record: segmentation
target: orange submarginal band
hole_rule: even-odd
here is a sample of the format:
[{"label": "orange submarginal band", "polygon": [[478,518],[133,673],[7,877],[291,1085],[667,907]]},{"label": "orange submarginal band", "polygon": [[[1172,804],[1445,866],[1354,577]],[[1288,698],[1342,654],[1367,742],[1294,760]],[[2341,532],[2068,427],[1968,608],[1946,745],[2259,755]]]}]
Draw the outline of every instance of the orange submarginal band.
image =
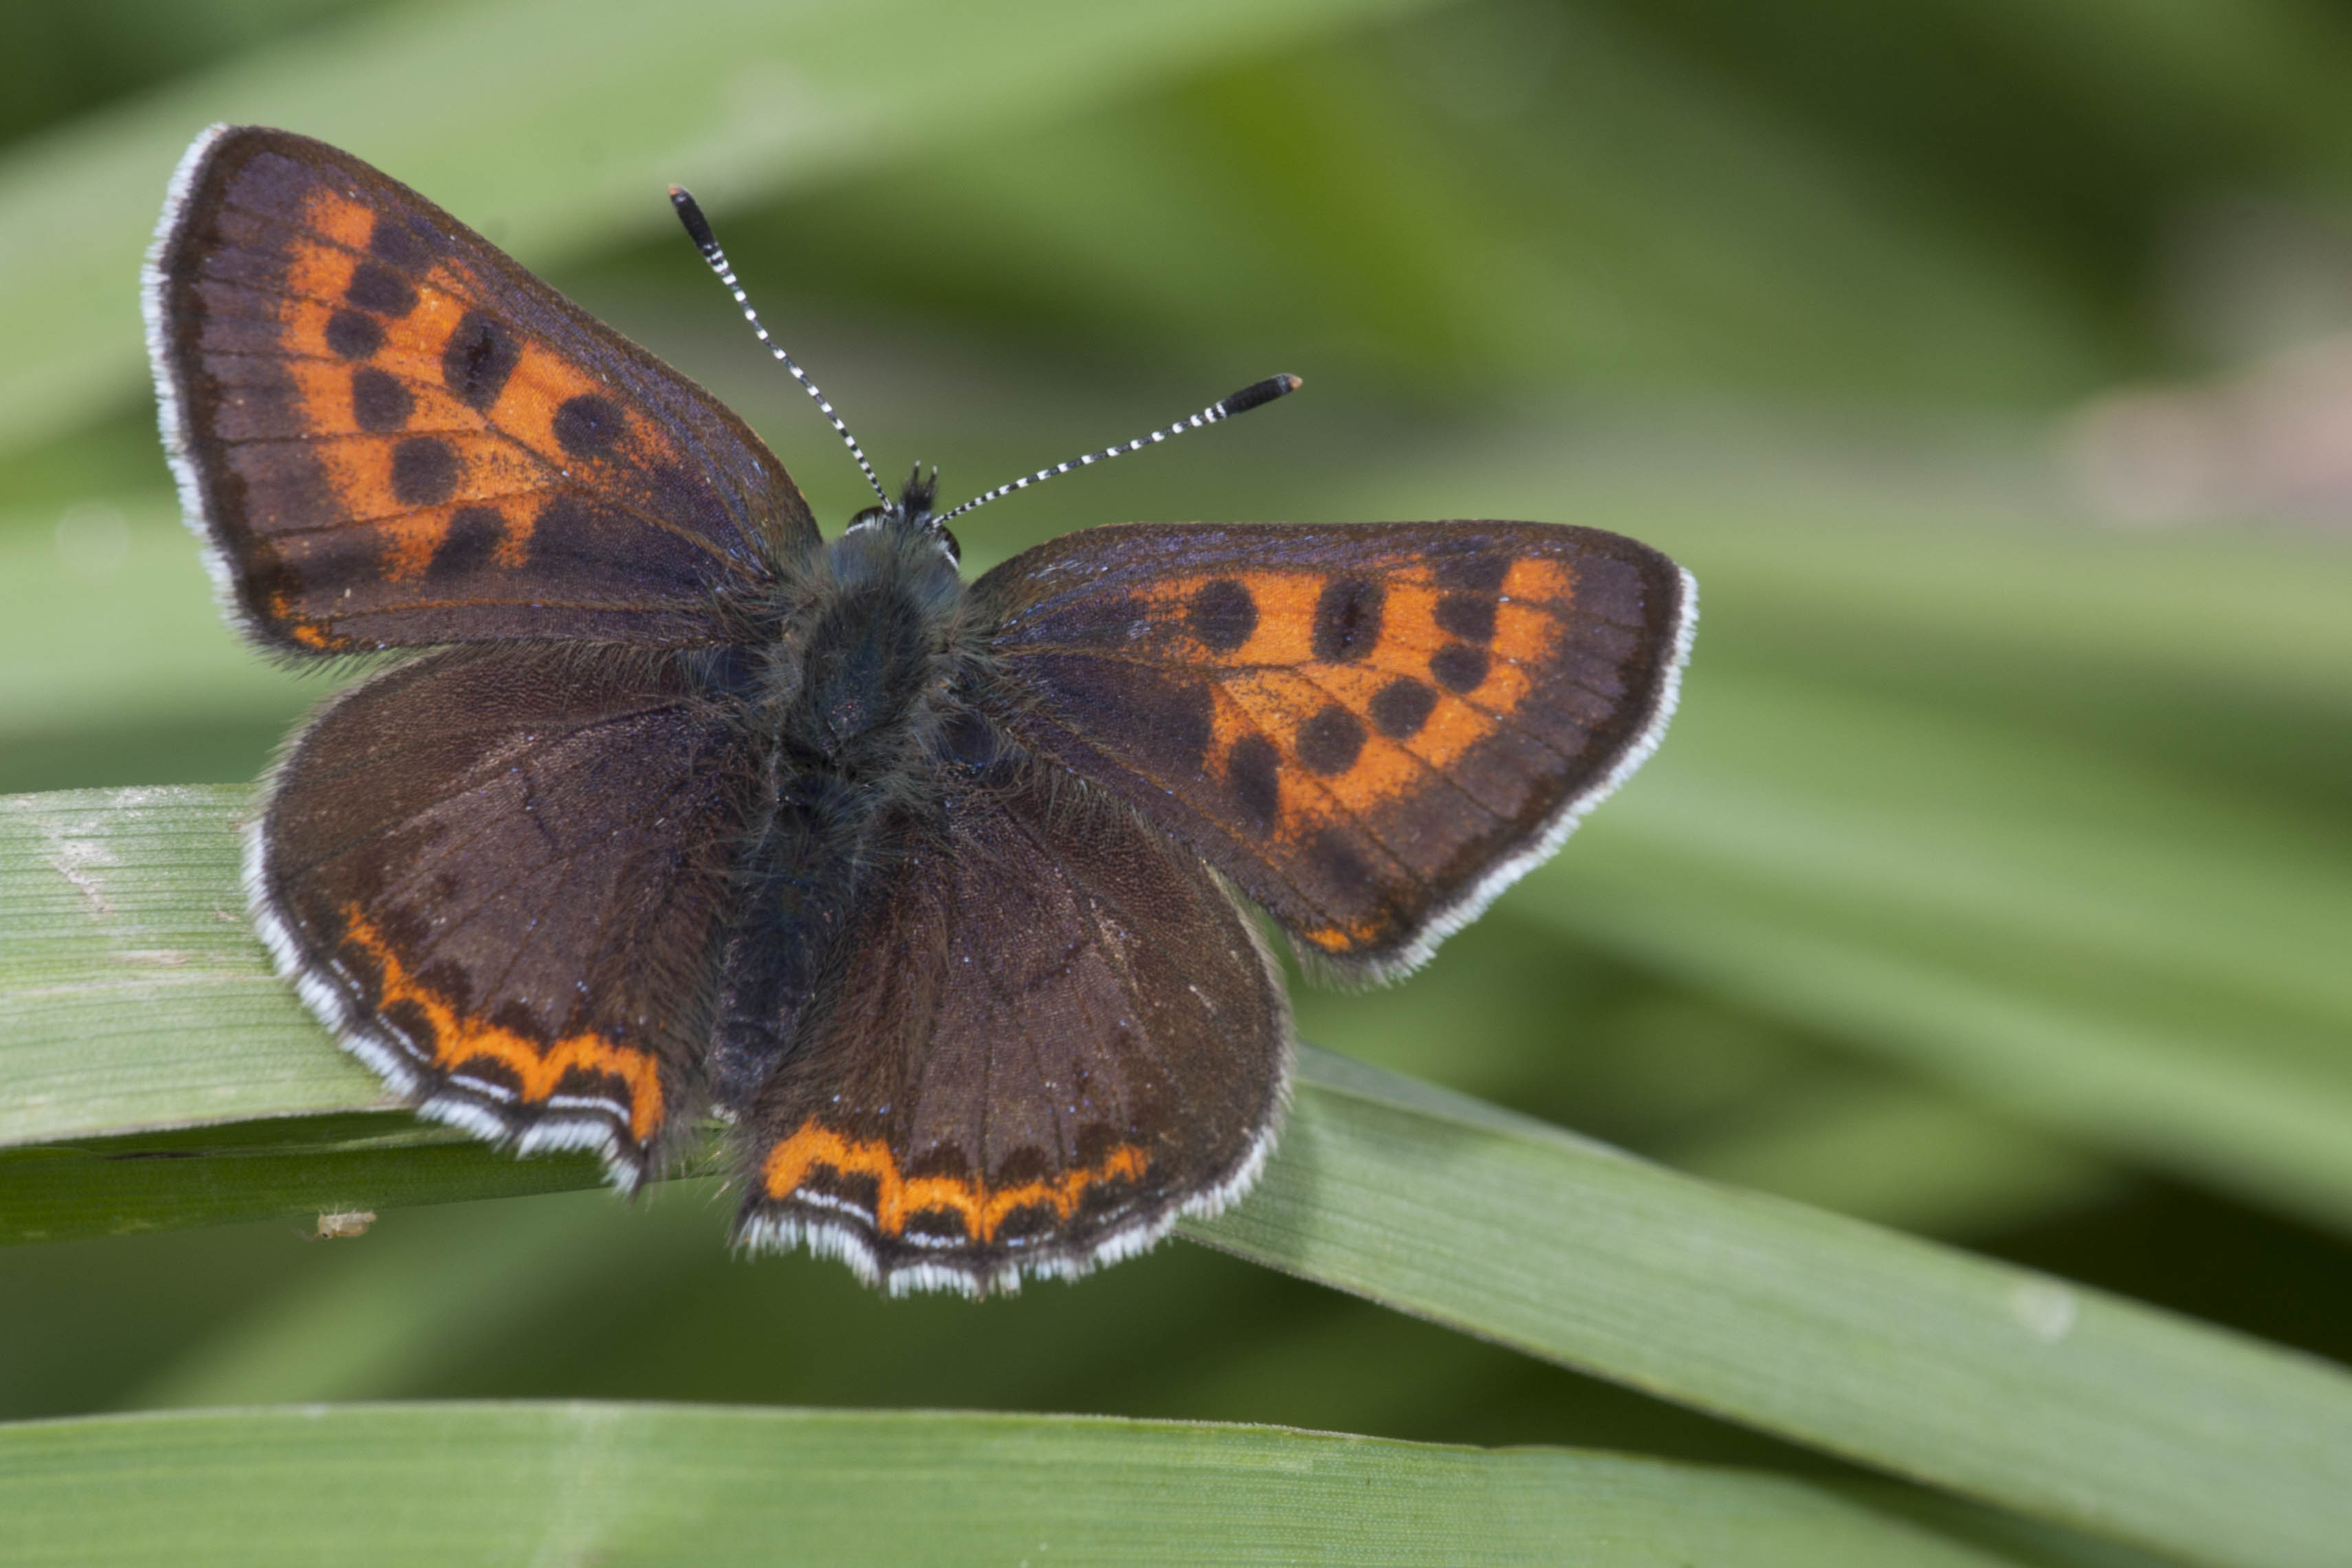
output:
[{"label": "orange submarginal band", "polygon": [[1144,1149],[1132,1144],[1118,1145],[1096,1166],[1069,1171],[1051,1181],[1034,1181],[992,1191],[985,1183],[942,1176],[905,1177],[886,1143],[879,1140],[853,1140],[813,1122],[804,1122],[798,1131],[773,1148],[764,1165],[763,1178],[766,1196],[780,1200],[791,1197],[815,1166],[826,1166],[844,1176],[868,1175],[877,1182],[875,1224],[886,1234],[900,1235],[911,1216],[927,1210],[957,1212],[963,1219],[968,1235],[989,1242],[1005,1218],[1017,1210],[1049,1204],[1063,1219],[1071,1217],[1088,1187],[1109,1179],[1140,1180],[1150,1167]]},{"label": "orange submarginal band", "polygon": [[524,1102],[542,1102],[553,1093],[566,1073],[574,1068],[620,1078],[629,1088],[631,1133],[642,1145],[651,1137],[663,1118],[663,1099],[656,1064],[647,1053],[588,1034],[572,1035],[542,1046],[486,1019],[465,1016],[446,998],[415,980],[384,938],[356,905],[345,905],[346,943],[369,956],[380,970],[378,1011],[404,1002],[424,1012],[432,1030],[435,1062],[452,1071],[472,1059],[488,1059],[510,1070],[520,1082]]},{"label": "orange submarginal band", "polygon": [[285,626],[289,636],[304,646],[322,651],[331,651],[349,646],[347,640],[331,635],[303,617],[293,608],[290,597],[281,591],[273,591],[268,597],[264,609],[268,618]]}]

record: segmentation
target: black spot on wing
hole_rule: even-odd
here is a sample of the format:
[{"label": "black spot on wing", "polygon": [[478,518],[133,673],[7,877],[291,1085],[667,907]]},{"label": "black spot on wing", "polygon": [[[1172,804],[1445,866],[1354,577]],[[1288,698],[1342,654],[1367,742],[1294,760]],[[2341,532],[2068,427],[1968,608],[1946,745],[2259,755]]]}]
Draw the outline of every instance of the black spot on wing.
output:
[{"label": "black spot on wing", "polygon": [[[995,1227],[994,1239],[998,1245],[1041,1241],[1050,1238],[1062,1225],[1060,1215],[1049,1201],[1040,1201],[1013,1210],[1003,1218]],[[1090,1186],[1082,1196],[1082,1199],[1092,1196],[1096,1189]]]},{"label": "black spot on wing", "polygon": [[1262,835],[1272,832],[1279,810],[1279,757],[1274,744],[1262,735],[1249,734],[1234,742],[1226,757],[1226,779],[1246,824]]},{"label": "black spot on wing", "polygon": [[1495,634],[1497,603],[1494,598],[1481,594],[1446,593],[1438,600],[1434,619],[1441,629],[1467,642],[1482,643],[1491,642]]},{"label": "black spot on wing", "polygon": [[464,580],[489,568],[504,534],[503,518],[494,507],[468,507],[457,509],[444,538],[432,558],[425,574],[427,582],[442,583]]},{"label": "black spot on wing", "polygon": [[443,381],[452,394],[475,410],[486,410],[496,402],[520,358],[520,344],[500,321],[477,310],[467,310],[443,350]]},{"label": "black spot on wing", "polygon": [[946,1245],[969,1240],[965,1219],[957,1209],[940,1207],[918,1210],[907,1216],[901,1234],[908,1239]]},{"label": "black spot on wing", "polygon": [[1309,858],[1328,886],[1341,894],[1348,905],[1360,907],[1378,902],[1381,889],[1380,883],[1360,856],[1344,829],[1328,826],[1314,835],[1307,847]]},{"label": "black spot on wing", "polygon": [[1493,594],[1498,592],[1507,574],[1511,560],[1507,555],[1482,550],[1443,558],[1435,565],[1433,575],[1440,587],[1480,594]]},{"label": "black spot on wing", "polygon": [[1318,660],[1333,663],[1359,660],[1371,653],[1380,640],[1386,591],[1378,581],[1365,578],[1341,577],[1328,582],[1318,598],[1312,622],[1312,647]]},{"label": "black spot on wing", "polygon": [[363,366],[352,371],[352,392],[354,420],[362,430],[377,433],[400,429],[405,425],[414,412],[414,398],[406,387],[398,379],[373,366]]},{"label": "black spot on wing", "polygon": [[433,506],[446,501],[456,489],[460,471],[458,455],[447,442],[434,436],[419,436],[402,441],[394,448],[390,486],[397,500],[413,507]]},{"label": "black spot on wing", "polygon": [[820,1164],[813,1166],[795,1191],[803,1195],[814,1194],[837,1198],[851,1207],[871,1217],[878,1208],[880,1195],[879,1179],[870,1173],[840,1171],[828,1165]]},{"label": "black spot on wing", "polygon": [[1486,650],[1454,642],[1438,650],[1431,656],[1429,666],[1432,675],[1441,685],[1458,694],[1466,694],[1485,683],[1491,663]]},{"label": "black spot on wing", "polygon": [[1232,653],[1247,643],[1257,626],[1258,613],[1255,600],[1245,586],[1227,578],[1203,583],[1191,597],[1186,616],[1188,629],[1203,645],[1217,653]]},{"label": "black spot on wing", "polygon": [[1051,1181],[1057,1172],[1058,1161],[1039,1145],[1032,1144],[1020,1146],[997,1161],[988,1178],[988,1186],[999,1190],[1035,1182]]},{"label": "black spot on wing", "polygon": [[384,340],[383,328],[373,316],[349,309],[339,309],[330,318],[325,334],[328,346],[342,359],[357,361],[371,358],[382,348]]},{"label": "black spot on wing", "polygon": [[373,226],[369,245],[372,253],[393,267],[413,273],[426,270],[433,263],[432,249],[427,240],[410,226],[410,221],[390,213],[378,214]]},{"label": "black spot on wing", "polygon": [[1328,776],[1345,773],[1355,766],[1368,734],[1357,716],[1335,705],[1328,705],[1299,728],[1295,746],[1299,761],[1312,771]]},{"label": "black spot on wing", "polygon": [[1396,739],[1407,739],[1419,733],[1425,724],[1437,700],[1436,693],[1420,681],[1401,677],[1387,684],[1374,696],[1369,707],[1373,722],[1384,735]]},{"label": "black spot on wing", "polygon": [[415,287],[404,276],[378,262],[363,260],[355,269],[343,295],[347,305],[393,319],[404,317],[415,308],[419,299]]},{"label": "black spot on wing", "polygon": [[611,399],[589,392],[567,399],[557,410],[552,422],[553,434],[567,453],[574,457],[592,458],[607,455],[626,429],[621,410]]}]

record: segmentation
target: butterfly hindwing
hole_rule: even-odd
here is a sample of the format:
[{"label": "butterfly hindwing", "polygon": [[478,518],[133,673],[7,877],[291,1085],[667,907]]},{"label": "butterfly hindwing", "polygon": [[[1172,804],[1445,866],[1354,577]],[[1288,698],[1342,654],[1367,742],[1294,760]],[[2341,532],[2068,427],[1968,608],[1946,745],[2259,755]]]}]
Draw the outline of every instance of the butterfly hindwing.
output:
[{"label": "butterfly hindwing", "polygon": [[247,882],[264,933],[280,966],[345,1044],[430,1114],[521,1147],[595,1147],[624,1186],[647,1172],[663,1135],[698,1098],[714,951],[728,916],[729,871],[758,774],[750,747],[674,655],[660,663],[620,651],[503,647],[434,653],[354,688],[332,702],[290,748],[248,851]]},{"label": "butterfly hindwing", "polygon": [[1125,799],[1231,876],[1287,930],[1303,952],[1338,973],[1387,975],[1410,967],[1509,882],[1549,853],[1579,817],[1649,752],[1670,713],[1695,609],[1689,578],[1660,553],[1611,533],[1550,525],[1481,521],[1329,527],[1129,525],[1076,533],[1014,557],[974,585],[998,670],[1001,720],[1027,746]]},{"label": "butterfly hindwing", "polygon": [[892,1289],[1010,1290],[1024,1273],[1074,1275],[1149,1246],[1182,1214],[1212,1212],[1248,1185],[1272,1140],[1286,1073],[1289,1018],[1280,984],[1246,917],[1210,872],[1112,799],[1022,760],[999,766],[950,791],[942,827],[912,827],[846,935],[788,1058],[765,1082],[744,1121],[754,1134],[741,1233],[757,1246],[807,1242]]},{"label": "butterfly hindwing", "polygon": [[720,598],[770,581],[779,553],[814,545],[814,525],[793,482],[751,431],[702,390],[583,313],[425,198],[338,150],[284,131],[222,126],[195,142],[181,166],[148,268],[145,304],[167,442],[192,522],[200,521],[240,621],[256,639],[286,651],[320,653],[523,637],[560,637],[671,645],[714,642],[727,635]]}]

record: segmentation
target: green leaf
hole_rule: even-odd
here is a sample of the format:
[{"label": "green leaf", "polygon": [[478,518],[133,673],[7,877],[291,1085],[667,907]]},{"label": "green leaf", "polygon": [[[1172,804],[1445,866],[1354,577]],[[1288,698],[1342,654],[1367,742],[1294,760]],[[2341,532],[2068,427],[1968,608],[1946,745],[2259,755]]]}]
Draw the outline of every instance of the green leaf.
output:
[{"label": "green leaf", "polygon": [[[2320,1563],[2352,1531],[2352,1378],[2341,1370],[2083,1289],[1780,1201],[1717,1187],[1460,1096],[1309,1050],[1282,1149],[1247,1205],[1187,1232],[1209,1243],[1526,1351],[2034,1516],[2215,1563]],[[373,1077],[331,1050],[278,983],[237,913],[233,818],[251,797],[244,789],[178,789],[16,797],[0,801],[0,1077],[27,1091],[5,1106],[0,1138],[77,1147],[25,1151],[0,1167],[0,1224],[8,1233],[191,1221],[302,1207],[373,1207],[400,1195],[373,1186],[404,1159],[384,1121],[266,1124],[260,1117],[347,1115],[383,1103]],[[517,1163],[451,1153],[407,1190],[425,1197],[510,1192],[593,1177],[585,1162]],[[244,1119],[220,1159],[226,1134],[158,1138],[157,1128]]]},{"label": "green leaf", "polygon": [[938,0],[710,0],[691,6],[580,6],[562,0],[501,0],[474,6],[406,5],[318,30],[81,120],[0,168],[1,450],[62,430],[138,385],[137,267],[180,151],[215,120],[278,124],[343,145],[488,227],[532,267],[671,221],[660,193],[667,180],[691,178],[719,212],[759,195],[1016,120],[1051,117],[1229,56],[1263,51],[1406,9],[1414,0],[1196,0],[1178,7],[1051,0],[1011,9]]},{"label": "green leaf", "polygon": [[[1444,1092],[1318,1054],[1277,1158],[1251,1202],[1192,1235],[1229,1250],[1643,1389],[2029,1513],[2216,1562],[2322,1562],[2352,1523],[2352,1376],[2326,1364],[2273,1351],[2093,1291],[1768,1197],[1715,1187]],[[2313,1509],[2257,1546],[2252,1533]]]},{"label": "green leaf", "polygon": [[78,792],[0,798],[0,1041],[10,1092],[0,1105],[0,1144],[22,1144],[257,1118],[337,1113],[387,1105],[381,1085],[354,1061],[318,1051],[319,1030],[272,972],[245,917],[232,820],[252,796],[247,787]]},{"label": "green leaf", "polygon": [[1919,1564],[1924,1568],[2093,1559],[2047,1543],[2012,1555],[1905,1517],[1888,1489],[1839,1489],[1741,1471],[1540,1448],[1487,1451],[1289,1430],[1084,1417],[704,1408],[587,1404],[336,1406],[130,1416],[0,1427],[0,1517],[7,1518],[12,1563],[1198,1563],[1723,1564]]},{"label": "green leaf", "polygon": [[2352,1218],[2352,1064],[2342,1052],[2352,1007],[2331,936],[2352,928],[2352,883],[2277,824],[2182,797],[2146,778],[1990,727],[1717,669],[1693,705],[1702,714],[1638,790],[1530,887],[1519,907],[1586,941],[1948,1078],[1981,1099],[2066,1126],[2121,1152],[2286,1206],[2343,1228]]}]

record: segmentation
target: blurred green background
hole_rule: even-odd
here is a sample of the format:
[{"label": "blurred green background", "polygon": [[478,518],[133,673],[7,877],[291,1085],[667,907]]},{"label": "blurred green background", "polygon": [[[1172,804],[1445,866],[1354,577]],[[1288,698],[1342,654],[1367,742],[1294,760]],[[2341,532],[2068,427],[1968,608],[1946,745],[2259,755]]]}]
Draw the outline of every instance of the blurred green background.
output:
[{"label": "blurred green background", "polygon": [[[1516,516],[1606,526],[1663,546],[1698,574],[1705,614],[1682,716],[1654,763],[1569,846],[1402,989],[1297,998],[1307,1038],[1530,1112],[1686,1169],[1957,1241],[2337,1358],[2352,1343],[2352,15],[2315,0],[1413,3],[1403,0],[1202,0],[1174,17],[1079,4],[467,5],[325,0],[21,0],[0,12],[0,790],[251,779],[321,686],[247,653],[220,625],[168,488],[141,366],[134,270],[177,151],[211,118],[264,120],[330,138],[413,183],[716,391],[772,440],[831,527],[860,504],[862,481],[673,229],[661,182],[693,183],[764,313],[885,467],[937,461],[950,498],[1141,431],[1276,370],[1306,376],[1307,393],[1235,426],[998,505],[962,531],[970,567],[1101,520]],[[1822,1467],[1829,1460],[1179,1243],[1087,1283],[985,1303],[879,1301],[835,1265],[725,1255],[726,1204],[692,1186],[631,1207],[593,1193],[385,1214],[363,1239],[318,1242],[273,1225],[0,1252],[0,1417],[282,1399],[543,1395],[1049,1409],[1272,1421],[1430,1439],[1562,1442]]]}]

